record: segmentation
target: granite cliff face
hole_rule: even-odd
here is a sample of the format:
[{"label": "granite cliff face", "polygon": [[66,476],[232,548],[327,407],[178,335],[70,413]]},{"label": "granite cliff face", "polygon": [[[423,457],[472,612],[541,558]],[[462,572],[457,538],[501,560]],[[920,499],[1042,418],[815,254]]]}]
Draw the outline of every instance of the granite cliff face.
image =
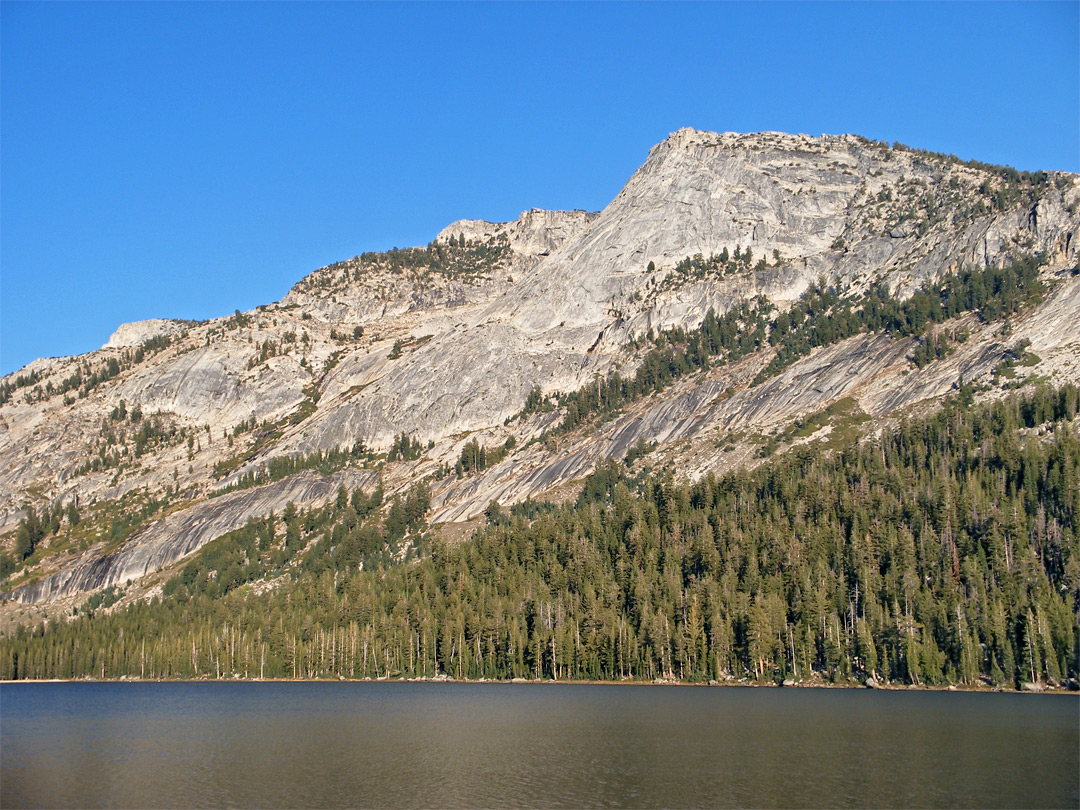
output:
[{"label": "granite cliff face", "polygon": [[[657,147],[601,213],[530,211],[508,224],[463,219],[448,226],[426,247],[362,255],[313,272],[279,302],[201,324],[159,320],[122,325],[101,350],[83,356],[40,360],[4,380],[5,400],[0,407],[0,536],[9,550],[27,506],[94,505],[98,529],[82,529],[77,546],[38,556],[8,580],[11,599],[33,603],[65,598],[99,587],[136,581],[187,556],[215,537],[291,502],[299,506],[323,503],[340,485],[400,492],[424,477],[431,483],[434,524],[471,519],[495,499],[505,504],[559,490],[606,457],[621,458],[637,441],[658,442],[657,456],[688,476],[755,462],[756,441],[801,416],[850,398],[864,415],[881,420],[939,398],[959,380],[984,380],[1023,338],[1040,363],[1031,371],[1063,381],[1080,379],[1080,281],[1072,274],[1080,230],[1080,184],[1064,172],[1027,175],[847,136],[711,133],[680,129]],[[970,338],[951,355],[916,370],[909,359],[915,342],[870,333],[823,347],[762,384],[752,382],[771,357],[768,346],[731,366],[714,368],[627,408],[616,419],[551,441],[528,444],[559,418],[559,412],[516,419],[531,391],[570,392],[615,370],[630,374],[641,360],[640,339],[652,330],[697,327],[709,309],[719,313],[762,295],[783,310],[819,280],[855,292],[881,282],[904,296],[951,270],[1000,266],[1036,254],[1052,292],[1040,306],[1006,325],[965,322]],[[418,439],[424,450],[417,460],[346,469],[325,481],[307,473],[215,498],[207,497],[275,459],[357,447],[380,453],[402,434]],[[484,473],[460,479],[445,474],[471,439],[494,447],[512,438],[517,449]],[[739,273],[688,272],[684,259],[726,252],[748,257]],[[126,536],[108,527],[150,499],[168,501],[167,511]]]}]

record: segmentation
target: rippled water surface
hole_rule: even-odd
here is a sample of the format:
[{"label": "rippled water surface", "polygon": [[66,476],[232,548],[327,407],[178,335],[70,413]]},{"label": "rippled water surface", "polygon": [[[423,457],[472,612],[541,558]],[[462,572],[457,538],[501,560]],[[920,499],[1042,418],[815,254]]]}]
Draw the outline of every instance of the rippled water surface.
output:
[{"label": "rippled water surface", "polygon": [[731,807],[735,806],[1076,807],[1080,804],[1080,738],[1077,696],[784,689],[696,688],[582,685],[382,683],[78,683],[0,685],[0,804],[5,807]]}]

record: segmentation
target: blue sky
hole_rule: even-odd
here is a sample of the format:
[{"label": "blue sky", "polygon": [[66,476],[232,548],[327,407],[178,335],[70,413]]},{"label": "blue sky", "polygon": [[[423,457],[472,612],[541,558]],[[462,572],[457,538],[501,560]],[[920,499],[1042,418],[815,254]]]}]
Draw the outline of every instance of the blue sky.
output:
[{"label": "blue sky", "polygon": [[655,144],[681,126],[720,131],[848,132],[1025,169],[1080,170],[1080,3],[355,3],[1,3],[0,8],[0,373],[10,373],[36,357],[78,353],[100,347],[119,323],[153,317],[208,318],[279,299],[301,276],[324,264],[370,250],[424,243],[457,218],[511,219],[530,207],[599,209],[613,197]]}]

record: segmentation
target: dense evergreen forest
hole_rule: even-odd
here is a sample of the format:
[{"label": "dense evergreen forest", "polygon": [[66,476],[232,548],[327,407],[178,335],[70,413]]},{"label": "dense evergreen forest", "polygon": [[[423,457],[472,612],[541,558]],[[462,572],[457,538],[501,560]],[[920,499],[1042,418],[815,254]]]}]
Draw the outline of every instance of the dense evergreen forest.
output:
[{"label": "dense evergreen forest", "polygon": [[903,420],[876,438],[848,441],[840,450],[803,446],[752,469],[687,485],[662,472],[609,460],[588,478],[576,503],[489,506],[486,526],[471,540],[447,546],[423,522],[430,498],[423,484],[385,504],[381,493],[346,492],[324,508],[257,521],[205,547],[150,601],[104,611],[119,594],[109,591],[67,622],[20,631],[0,642],[1,678],[370,677],[746,680],[883,680],[907,684],[993,684],[1007,687],[1077,678],[1080,662],[1077,608],[1080,597],[1080,439],[1077,428],[1078,390],[1043,387],[975,407],[970,388],[961,389],[932,417]]}]

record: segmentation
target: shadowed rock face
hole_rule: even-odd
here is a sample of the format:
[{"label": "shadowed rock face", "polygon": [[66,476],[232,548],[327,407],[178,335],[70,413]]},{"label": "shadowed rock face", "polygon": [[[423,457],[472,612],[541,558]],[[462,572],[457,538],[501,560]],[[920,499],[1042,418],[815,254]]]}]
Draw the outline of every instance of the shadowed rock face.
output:
[{"label": "shadowed rock face", "polygon": [[[691,476],[753,462],[747,454],[721,452],[727,434],[763,432],[850,396],[875,419],[944,395],[957,381],[984,378],[1017,341],[1026,338],[1042,361],[1035,371],[1061,381],[1080,379],[1080,285],[1062,272],[1076,264],[1080,235],[1080,186],[1071,175],[1051,173],[1003,207],[991,203],[1003,177],[934,156],[889,148],[852,136],[710,133],[682,129],[651,150],[645,162],[603,212],[530,210],[507,224],[460,219],[437,235],[432,245],[450,248],[459,240],[504,245],[506,251],[479,272],[461,275],[356,259],[319,269],[298,283],[282,301],[236,316],[195,324],[158,320],[122,325],[102,349],[84,356],[36,361],[22,371],[57,389],[75,372],[90,373],[114,359],[122,371],[80,398],[31,397],[21,388],[0,409],[0,535],[8,544],[25,505],[117,498],[133,490],[187,492],[194,504],[144,529],[109,556],[90,551],[14,595],[21,601],[40,601],[141,577],[187,556],[206,542],[292,500],[298,505],[322,503],[339,485],[373,487],[375,473],[350,470],[323,482],[310,474],[209,500],[201,497],[278,456],[364,445],[380,451],[402,432],[434,445],[413,465],[388,465],[381,474],[388,493],[453,462],[471,437],[493,447],[514,436],[518,450],[479,476],[433,482],[434,522],[471,518],[496,499],[505,504],[541,495],[588,472],[601,458],[621,458],[638,439],[660,442],[657,454]],[[601,430],[560,438],[556,446],[527,445],[557,414],[504,424],[536,386],[546,393],[573,390],[616,368],[631,375],[639,359],[627,342],[651,329],[697,326],[711,307],[719,313],[760,294],[783,308],[821,278],[860,289],[880,278],[905,293],[954,268],[1001,264],[1038,251],[1048,258],[1047,278],[1064,279],[1041,307],[1010,323],[1011,334],[971,321],[971,338],[948,357],[916,371],[908,361],[912,342],[865,334],[819,350],[763,385],[745,388],[768,359],[765,352],[695,378],[633,405]],[[188,441],[152,447],[119,472],[78,470],[100,448],[110,415],[121,401],[186,428]],[[727,276],[668,278],[681,259],[750,248],[755,268]],[[167,334],[173,343],[132,363],[133,347]],[[214,465],[228,461],[231,477],[219,481]]]}]

